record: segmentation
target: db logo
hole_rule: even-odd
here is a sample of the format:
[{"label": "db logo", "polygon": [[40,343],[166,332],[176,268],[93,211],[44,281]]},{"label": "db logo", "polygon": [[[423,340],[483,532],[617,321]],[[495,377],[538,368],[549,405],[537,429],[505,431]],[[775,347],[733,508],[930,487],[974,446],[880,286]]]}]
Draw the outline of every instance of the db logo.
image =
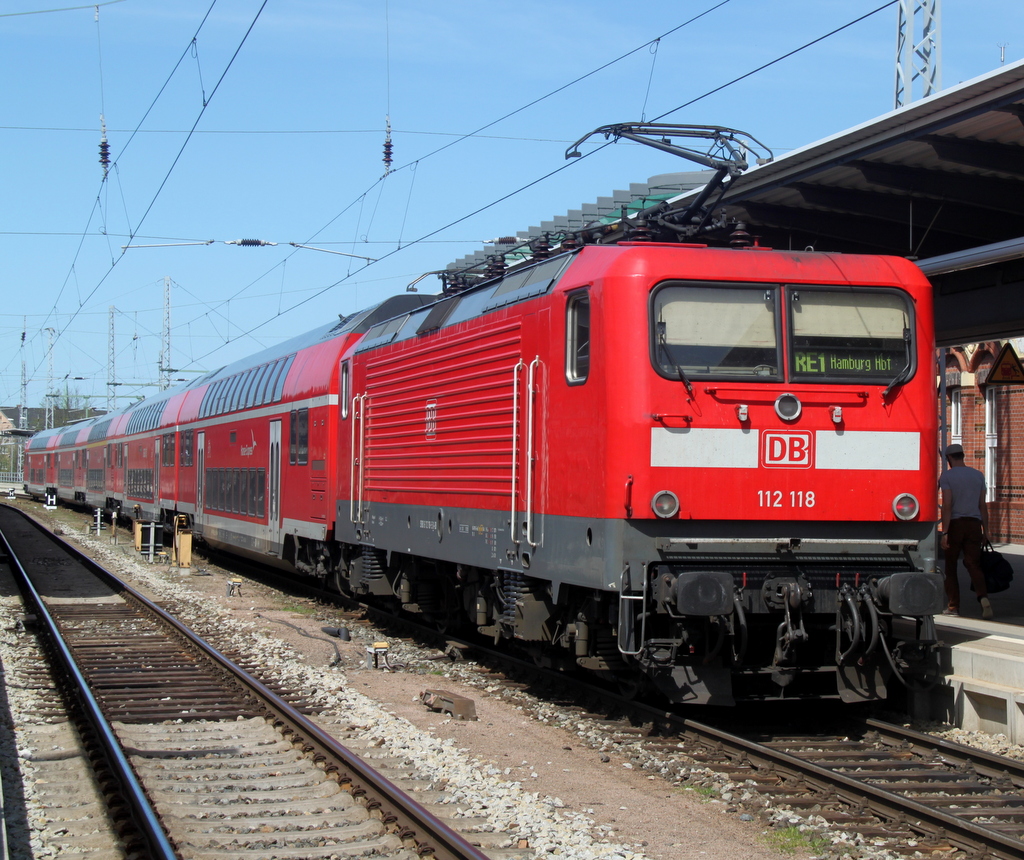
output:
[{"label": "db logo", "polygon": [[810,468],[812,464],[812,437],[810,432],[802,431],[766,431],[762,433],[761,454],[762,466],[770,468]]}]

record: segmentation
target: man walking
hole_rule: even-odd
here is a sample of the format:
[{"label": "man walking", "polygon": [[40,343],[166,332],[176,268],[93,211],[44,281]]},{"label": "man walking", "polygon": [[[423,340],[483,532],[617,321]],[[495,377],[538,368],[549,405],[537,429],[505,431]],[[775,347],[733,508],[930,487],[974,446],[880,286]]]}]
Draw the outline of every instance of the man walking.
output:
[{"label": "man walking", "polygon": [[963,447],[959,444],[950,444],[945,451],[949,468],[940,476],[942,531],[941,546],[944,551],[945,567],[945,587],[948,603],[945,615],[959,615],[960,593],[957,566],[961,551],[975,592],[981,605],[983,619],[992,618],[993,612],[980,562],[983,537],[989,533],[985,496],[986,492],[985,479],[982,472],[965,465]]}]

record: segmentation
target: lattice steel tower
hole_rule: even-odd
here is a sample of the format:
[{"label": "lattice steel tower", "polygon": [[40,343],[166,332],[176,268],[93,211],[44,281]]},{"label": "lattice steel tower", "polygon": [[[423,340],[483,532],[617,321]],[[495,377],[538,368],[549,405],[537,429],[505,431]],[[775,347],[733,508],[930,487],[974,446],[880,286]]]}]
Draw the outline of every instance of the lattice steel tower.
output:
[{"label": "lattice steel tower", "polygon": [[[48,335],[47,344],[47,380],[45,418],[44,427],[49,429],[55,426],[55,410],[57,394],[54,387],[53,354],[54,337],[56,333],[55,328],[49,327],[45,329]],[[65,419],[69,418],[69,414],[65,414]]]},{"label": "lattice steel tower", "polygon": [[107,389],[106,408],[108,413],[113,413],[116,407],[115,389],[116,385],[115,366],[116,359],[115,338],[115,318],[116,308],[112,304],[108,309],[108,345],[107,368]]},{"label": "lattice steel tower", "polygon": [[894,107],[898,108],[914,100],[913,88],[915,80],[921,80],[921,97],[927,97],[941,89],[941,39],[940,12],[941,0],[899,0],[895,74],[895,94]]},{"label": "lattice steel tower", "polygon": [[170,387],[171,359],[171,289],[172,279],[168,275],[164,279],[164,308],[162,334],[162,344],[158,363],[159,377],[159,390],[163,391]]}]

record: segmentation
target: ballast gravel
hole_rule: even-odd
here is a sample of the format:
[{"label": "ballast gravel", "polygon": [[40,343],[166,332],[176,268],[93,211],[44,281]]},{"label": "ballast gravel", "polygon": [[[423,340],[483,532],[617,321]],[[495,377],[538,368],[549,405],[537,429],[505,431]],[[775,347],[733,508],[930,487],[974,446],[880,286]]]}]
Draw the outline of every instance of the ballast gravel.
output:
[{"label": "ballast gravel", "polygon": [[[303,691],[308,701],[322,709],[325,724],[337,728],[341,717],[346,728],[390,757],[415,766],[419,776],[443,794],[454,818],[473,819],[477,828],[505,835],[504,846],[559,860],[692,860],[729,856],[753,860],[784,857],[853,860],[890,860],[896,856],[859,836],[830,829],[821,817],[773,808],[748,785],[734,783],[710,769],[683,765],[669,754],[655,754],[623,739],[612,740],[601,722],[559,708],[491,678],[470,662],[451,662],[403,640],[388,640],[387,661],[369,656],[380,634],[360,625],[351,625],[349,642],[325,634],[320,628],[345,626],[336,610],[247,581],[231,589],[231,576],[198,558],[190,571],[147,563],[125,544],[129,536],[121,529],[119,546],[112,546],[110,534],[83,535],[82,517],[62,509],[49,520],[100,562],[158,602],[173,605],[176,615],[225,649],[232,648],[267,667],[283,686]],[[425,689],[443,689],[475,700],[478,721],[462,721],[424,707],[419,696]],[[1012,755],[997,739],[943,727],[951,739]]]}]

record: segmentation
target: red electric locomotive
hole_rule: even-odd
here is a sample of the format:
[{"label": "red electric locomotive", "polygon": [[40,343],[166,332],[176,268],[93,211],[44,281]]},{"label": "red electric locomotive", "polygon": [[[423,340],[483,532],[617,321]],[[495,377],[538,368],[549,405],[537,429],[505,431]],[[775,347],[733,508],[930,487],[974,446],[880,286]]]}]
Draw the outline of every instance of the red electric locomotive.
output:
[{"label": "red electric locomotive", "polygon": [[341,476],[335,535],[343,551],[337,567],[342,588],[388,596],[443,623],[468,619],[485,635],[518,640],[543,662],[584,666],[632,684],[646,678],[674,700],[731,704],[735,699],[837,695],[853,701],[883,695],[885,675],[920,656],[911,644],[894,642],[893,617],[909,616],[926,623],[941,604],[941,582],[934,565],[936,456],[930,284],[912,264],[900,259],[695,247],[644,242],[586,246],[372,328],[344,357],[340,446],[350,470]]},{"label": "red electric locomotive", "polygon": [[[923,675],[935,637],[932,615],[942,607],[942,581],[935,571],[937,435],[930,284],[906,259],[650,242],[650,237],[703,229],[708,189],[682,215],[654,206],[631,219],[636,240],[607,244],[608,227],[564,237],[556,254],[534,247],[532,260],[437,297],[404,295],[88,425],[40,433],[28,445],[29,488],[167,523],[184,518],[201,541],[327,579],[342,591],[367,594],[445,627],[468,627],[496,641],[513,640],[543,665],[589,669],[630,689],[649,684],[674,702],[731,704],[738,700],[836,697],[855,702],[884,696],[889,675]],[[731,167],[712,160],[721,181]]]}]

